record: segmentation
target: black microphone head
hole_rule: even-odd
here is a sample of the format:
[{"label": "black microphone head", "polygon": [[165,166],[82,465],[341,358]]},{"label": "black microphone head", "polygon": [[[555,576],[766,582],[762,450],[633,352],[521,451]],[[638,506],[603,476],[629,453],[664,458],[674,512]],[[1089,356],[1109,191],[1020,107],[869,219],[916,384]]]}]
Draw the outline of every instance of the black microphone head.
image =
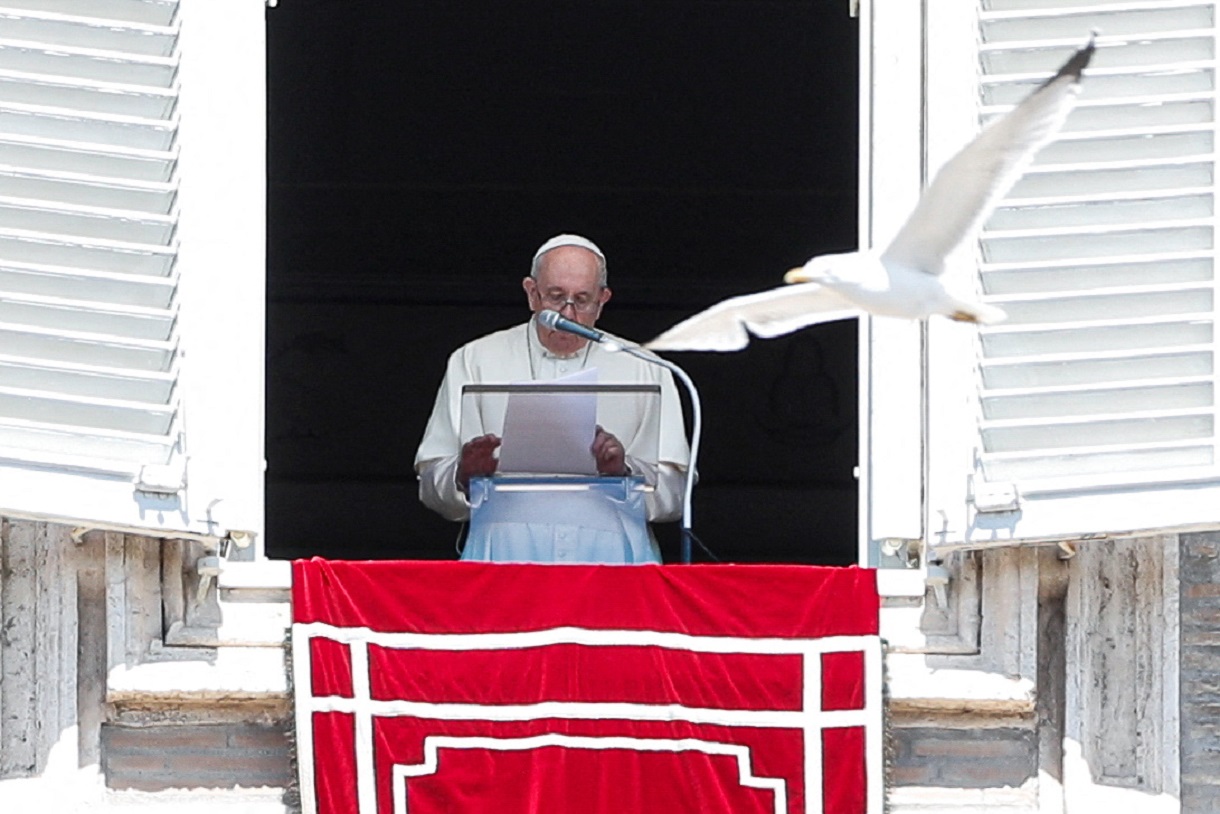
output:
[{"label": "black microphone head", "polygon": [[539,323],[549,330],[559,330],[559,321],[562,317],[558,312],[548,309],[538,311],[537,316]]}]

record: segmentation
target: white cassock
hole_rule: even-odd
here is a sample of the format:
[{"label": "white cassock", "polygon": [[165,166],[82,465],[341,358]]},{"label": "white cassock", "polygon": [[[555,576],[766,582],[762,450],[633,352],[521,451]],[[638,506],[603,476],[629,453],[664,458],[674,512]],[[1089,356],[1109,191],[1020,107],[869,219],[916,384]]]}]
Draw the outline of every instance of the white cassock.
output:
[{"label": "white cassock", "polygon": [[[626,354],[607,351],[601,344],[591,343],[572,357],[556,357],[541,345],[532,321],[476,339],[452,353],[415,461],[422,503],[451,521],[468,521],[471,503],[455,482],[462,442],[500,428],[479,426],[467,415],[467,426],[461,426],[462,387],[468,384],[510,384],[533,380],[544,381],[596,367],[598,383],[660,385],[660,401],[642,395],[614,400],[598,421],[623,444],[632,474],[641,475],[652,489],[644,498],[648,521],[668,521],[680,518],[689,450],[677,391],[669,371]],[[578,505],[570,493],[558,493],[563,502],[539,511],[537,503],[530,510],[537,517],[512,516],[497,524],[491,537],[467,540],[462,559],[527,562],[644,563],[661,561],[653,536],[624,533],[621,521],[600,507]],[[640,431],[649,421],[659,421],[659,438]]]}]

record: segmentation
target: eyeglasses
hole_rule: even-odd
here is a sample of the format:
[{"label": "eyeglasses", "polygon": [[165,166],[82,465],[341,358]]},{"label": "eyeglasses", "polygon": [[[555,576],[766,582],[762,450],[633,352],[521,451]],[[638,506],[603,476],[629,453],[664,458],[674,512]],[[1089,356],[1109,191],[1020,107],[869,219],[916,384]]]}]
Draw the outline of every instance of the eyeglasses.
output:
[{"label": "eyeglasses", "polygon": [[570,298],[562,294],[544,294],[539,291],[535,291],[541,303],[548,309],[560,312],[569,305],[575,312],[583,314],[593,313],[600,307],[601,303],[598,297],[585,294],[578,295]]}]

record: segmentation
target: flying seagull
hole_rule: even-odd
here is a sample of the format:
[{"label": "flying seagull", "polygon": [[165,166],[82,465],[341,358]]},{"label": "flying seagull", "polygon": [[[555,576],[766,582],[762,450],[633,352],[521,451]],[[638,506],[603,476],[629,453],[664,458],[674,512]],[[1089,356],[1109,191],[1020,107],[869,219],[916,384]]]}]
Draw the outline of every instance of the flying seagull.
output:
[{"label": "flying seagull", "polygon": [[989,324],[1005,319],[1004,310],[946,290],[942,278],[945,256],[982,225],[996,204],[1016,182],[1039,149],[1055,137],[1079,95],[1081,76],[1094,51],[1093,38],[1071,57],[1058,72],[1004,116],[993,122],[941,168],[896,236],[885,249],[818,256],[785,274],[783,287],[727,299],[679,323],[645,345],[652,350],[732,351],[746,347],[751,335],[769,339],[812,325],[867,314],[923,320],[938,314],[958,321]]}]

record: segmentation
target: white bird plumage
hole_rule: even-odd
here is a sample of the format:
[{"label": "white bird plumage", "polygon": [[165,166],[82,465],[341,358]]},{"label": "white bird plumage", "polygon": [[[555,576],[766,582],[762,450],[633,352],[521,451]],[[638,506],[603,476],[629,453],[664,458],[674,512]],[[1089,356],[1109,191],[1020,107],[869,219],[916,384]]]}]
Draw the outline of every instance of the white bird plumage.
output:
[{"label": "white bird plumage", "polygon": [[919,320],[939,314],[959,321],[989,324],[1006,318],[1002,309],[947,290],[942,277],[946,255],[981,226],[998,201],[1009,191],[1041,148],[1055,137],[1079,95],[1081,76],[1095,49],[1092,38],[1049,79],[1012,110],[992,123],[941,168],[900,230],[885,249],[818,256],[786,274],[784,287],[727,299],[679,323],[645,345],[652,350],[732,351],[746,347],[751,335],[770,339],[811,325],[867,314]]}]

